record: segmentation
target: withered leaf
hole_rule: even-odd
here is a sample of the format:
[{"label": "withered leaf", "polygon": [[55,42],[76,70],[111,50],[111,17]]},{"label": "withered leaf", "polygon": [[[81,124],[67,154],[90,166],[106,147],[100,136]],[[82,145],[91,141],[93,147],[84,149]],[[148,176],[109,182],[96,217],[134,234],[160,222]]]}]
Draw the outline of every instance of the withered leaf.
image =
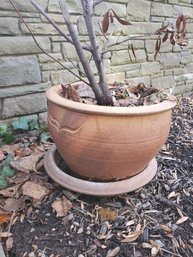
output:
[{"label": "withered leaf", "polygon": [[162,39],[162,41],[163,43],[167,41],[169,35],[168,31],[167,31]]},{"label": "withered leaf", "polygon": [[185,216],[181,218],[176,221],[176,224],[181,224],[185,222],[185,221],[189,219],[189,217]]},{"label": "withered leaf", "polygon": [[22,186],[22,191],[24,196],[25,195],[33,198],[37,200],[41,200],[42,198],[50,193],[50,190],[47,188],[43,186],[33,182],[28,181]]},{"label": "withered leaf", "polygon": [[13,245],[13,237],[8,237],[6,241],[6,250],[9,251],[12,249]]},{"label": "withered leaf", "polygon": [[81,99],[77,91],[74,87],[69,84],[64,84],[66,85],[61,84],[62,89],[62,93],[63,97],[69,100],[71,100],[77,102],[81,102]]},{"label": "withered leaf", "polygon": [[104,16],[102,22],[102,29],[103,33],[107,33],[109,26],[109,12],[111,11],[107,11]]},{"label": "withered leaf", "polygon": [[37,171],[36,169],[36,165],[39,160],[43,157],[44,153],[36,153],[38,154],[33,154],[29,156],[26,156],[17,160],[11,162],[11,166],[15,169],[19,171],[21,171],[28,174],[32,171]]},{"label": "withered leaf", "polygon": [[155,50],[154,59],[155,61],[158,53],[159,53],[161,46],[161,40],[160,36],[159,36],[156,41]]},{"label": "withered leaf", "polygon": [[0,190],[0,195],[2,195],[6,197],[13,197],[18,198],[20,194],[19,189],[19,188],[21,185],[22,184],[17,184],[17,185],[9,187],[5,189]]},{"label": "withered leaf", "polygon": [[118,22],[123,25],[132,25],[129,21],[121,19],[115,12],[115,11],[112,10],[113,13]]},{"label": "withered leaf", "polygon": [[8,232],[0,232],[0,237],[3,237],[4,238],[12,236],[12,233]]},{"label": "withered leaf", "polygon": [[130,234],[125,236],[126,235],[122,235],[126,238],[121,241],[122,242],[126,242],[124,243],[128,242],[132,242],[136,240],[141,234],[141,225],[139,224],[137,224],[135,232],[134,232]]},{"label": "withered leaf", "polygon": [[117,256],[118,252],[120,251],[120,247],[117,247],[112,250],[109,250],[107,253],[106,257],[113,257]]},{"label": "withered leaf", "polygon": [[5,202],[3,207],[6,211],[11,212],[16,211],[20,209],[24,208],[25,204],[25,200],[28,198],[26,196],[22,196],[18,199],[12,198],[8,198]]},{"label": "withered leaf", "polygon": [[0,226],[3,224],[8,222],[10,218],[10,215],[6,214],[0,214]]},{"label": "withered leaf", "polygon": [[61,198],[63,199],[59,199],[55,200],[52,204],[52,208],[56,211],[56,216],[59,217],[63,217],[67,215],[68,211],[72,206],[72,203],[65,197]]},{"label": "withered leaf", "polygon": [[176,18],[176,24],[177,32],[179,33],[180,32],[181,20],[181,16],[178,16],[177,20]]}]

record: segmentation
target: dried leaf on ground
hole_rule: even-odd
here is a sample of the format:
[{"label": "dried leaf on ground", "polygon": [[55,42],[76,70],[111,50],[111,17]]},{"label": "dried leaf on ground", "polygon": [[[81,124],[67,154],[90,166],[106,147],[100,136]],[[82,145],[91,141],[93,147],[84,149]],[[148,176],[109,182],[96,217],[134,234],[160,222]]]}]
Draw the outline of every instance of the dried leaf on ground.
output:
[{"label": "dried leaf on ground", "polygon": [[126,238],[121,241],[122,242],[126,242],[124,243],[129,242],[133,242],[134,241],[140,236],[141,232],[141,226],[139,223],[136,227],[136,228],[135,232],[132,233],[127,235],[121,234]]},{"label": "dried leaf on ground", "polygon": [[9,251],[12,249],[13,245],[13,237],[9,236],[11,237],[8,237],[7,241],[6,239],[6,250]]},{"label": "dried leaf on ground", "polygon": [[56,211],[56,216],[59,217],[63,217],[67,215],[68,211],[72,206],[72,203],[65,197],[61,198],[63,199],[59,199],[55,200],[52,204],[52,209],[53,207],[54,211]]},{"label": "dried leaf on ground", "polygon": [[176,224],[181,224],[185,222],[185,221],[189,219],[189,217],[185,216],[181,218],[176,221]]},{"label": "dried leaf on ground", "polygon": [[40,185],[33,182],[27,181],[22,187],[23,196],[24,195],[31,197],[36,200],[41,200],[42,198],[50,193],[50,190],[49,189],[45,187]]},{"label": "dried leaf on ground", "polygon": [[104,220],[114,221],[118,215],[118,212],[114,210],[112,210],[109,208],[103,208],[103,207],[99,209],[98,214],[99,212],[99,217]]},{"label": "dried leaf on ground", "polygon": [[0,232],[0,237],[4,238],[12,236],[12,233],[8,232]]},{"label": "dried leaf on ground", "polygon": [[13,156],[15,155],[15,151],[19,148],[20,144],[20,143],[16,144],[3,145],[1,148],[3,151]]},{"label": "dried leaf on ground", "polygon": [[0,149],[0,161],[4,160],[6,158],[3,151]]},{"label": "dried leaf on ground", "polygon": [[17,149],[16,149],[15,153],[18,158],[23,158],[21,157],[27,156],[31,154],[31,149],[29,147],[23,146],[21,147],[20,147]]},{"label": "dried leaf on ground", "polygon": [[11,162],[11,166],[15,169],[19,171],[21,171],[28,174],[31,172],[35,172],[37,171],[36,168],[37,162],[43,157],[44,153],[40,153],[36,154],[33,154],[29,156],[26,156],[22,158],[15,161],[13,161]]},{"label": "dried leaf on ground", "polygon": [[10,215],[4,214],[0,214],[0,225],[1,225],[8,222],[10,219]]},{"label": "dried leaf on ground", "polygon": [[0,190],[0,195],[2,195],[6,197],[13,197],[18,198],[20,194],[19,189],[19,188],[21,185],[22,184],[17,184],[17,185],[9,187],[5,189]]},{"label": "dried leaf on ground", "polygon": [[107,253],[106,257],[113,257],[117,256],[118,252],[120,251],[120,247],[117,247],[112,250],[109,250]]},{"label": "dried leaf on ground", "polygon": [[5,202],[3,206],[3,207],[6,211],[11,212],[16,211],[25,207],[25,201],[27,198],[26,196],[22,196],[18,199],[12,198],[8,198]]},{"label": "dried leaf on ground", "polygon": [[29,181],[30,176],[28,174],[21,172],[17,172],[17,174],[13,177],[7,178],[8,182],[11,184],[20,184],[26,182],[28,179]]}]

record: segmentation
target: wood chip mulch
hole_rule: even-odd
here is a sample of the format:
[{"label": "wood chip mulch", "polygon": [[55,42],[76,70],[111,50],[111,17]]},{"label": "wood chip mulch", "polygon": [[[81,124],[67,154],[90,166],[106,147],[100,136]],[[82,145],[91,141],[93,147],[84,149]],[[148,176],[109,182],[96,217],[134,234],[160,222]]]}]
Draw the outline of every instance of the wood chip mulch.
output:
[{"label": "wood chip mulch", "polygon": [[[107,257],[151,257],[155,256],[172,257],[176,256],[183,257],[189,257],[193,256],[193,176],[193,99],[189,98],[184,98],[179,101],[178,107],[174,110],[170,134],[167,142],[157,156],[158,164],[158,171],[156,176],[149,184],[137,191],[132,193],[121,195],[111,198],[100,198],[76,194],[63,189],[55,184],[55,188],[49,196],[42,201],[41,205],[33,204],[19,215],[16,221],[11,228],[11,232],[13,235],[13,246],[7,256],[14,257],[22,257],[26,256],[33,257]],[[52,203],[57,199],[64,199],[64,205],[67,198],[72,204],[65,217],[57,217],[57,213],[53,209]]]}]

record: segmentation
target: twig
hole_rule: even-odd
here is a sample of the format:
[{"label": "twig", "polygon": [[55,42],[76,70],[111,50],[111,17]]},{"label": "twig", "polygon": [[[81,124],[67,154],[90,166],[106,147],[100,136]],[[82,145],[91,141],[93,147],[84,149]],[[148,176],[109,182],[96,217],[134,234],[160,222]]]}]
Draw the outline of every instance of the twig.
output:
[{"label": "twig", "polygon": [[182,255],[178,254],[176,254],[170,251],[163,248],[161,248],[159,249],[170,254],[174,256],[183,257]]},{"label": "twig", "polygon": [[180,208],[178,209],[182,210],[181,206],[180,206],[177,204],[162,197],[158,195],[156,195],[155,198],[162,203],[170,207],[176,208]]}]

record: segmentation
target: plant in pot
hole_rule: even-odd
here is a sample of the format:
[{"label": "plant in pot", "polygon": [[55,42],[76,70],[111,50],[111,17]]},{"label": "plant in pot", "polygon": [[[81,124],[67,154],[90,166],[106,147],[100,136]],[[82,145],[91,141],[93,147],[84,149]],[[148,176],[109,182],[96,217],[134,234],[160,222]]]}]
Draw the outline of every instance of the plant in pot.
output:
[{"label": "plant in pot", "polygon": [[[99,44],[96,36],[94,22],[94,7],[104,1],[100,0],[81,0],[83,15],[88,37],[88,42],[83,44],[80,39],[72,21],[65,0],[59,1],[64,20],[69,33],[64,33],[42,8],[34,0],[30,1],[38,11],[49,21],[71,46],[75,48],[78,57],[81,65],[77,65],[77,74],[61,63],[61,65],[76,76],[79,82],[51,87],[46,93],[48,104],[48,127],[55,145],[45,156],[45,167],[49,175],[60,184],[70,189],[87,194],[102,195],[112,195],[132,191],[148,183],[156,173],[157,164],[154,158],[165,142],[169,132],[172,108],[176,105],[174,98],[164,98],[160,101],[149,105],[147,99],[151,99],[152,92],[154,97],[160,95],[159,91],[143,84],[132,86],[125,83],[116,83],[109,85],[106,77],[104,61],[106,53],[112,49],[112,47],[140,36],[134,35],[122,40],[111,41],[115,22],[121,26],[131,26],[130,22],[120,18],[112,8],[106,11],[99,24],[104,42]],[[175,26],[169,24],[158,29],[153,35],[155,38],[155,59],[160,49],[162,42],[168,42],[173,45],[177,44],[182,47],[186,44],[185,40],[186,18],[181,14],[177,19]],[[65,174],[56,164],[56,148],[74,175]],[[98,76],[94,75],[92,68],[93,62],[97,71]],[[135,58],[135,51],[132,45],[128,44],[133,55]],[[86,57],[87,53],[91,55],[92,64]],[[139,35],[143,37],[148,35]]]}]

